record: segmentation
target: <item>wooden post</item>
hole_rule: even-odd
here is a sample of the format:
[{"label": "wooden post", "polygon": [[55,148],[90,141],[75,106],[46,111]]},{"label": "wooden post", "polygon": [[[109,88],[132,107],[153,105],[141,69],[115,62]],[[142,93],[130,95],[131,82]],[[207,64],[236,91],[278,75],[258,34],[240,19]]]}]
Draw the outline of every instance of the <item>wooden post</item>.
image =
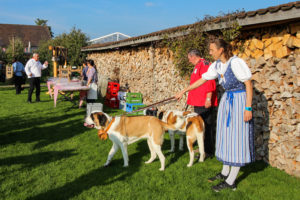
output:
[{"label": "wooden post", "polygon": [[53,51],[53,76],[56,77],[57,77],[57,55],[56,57],[57,52],[54,46]]}]

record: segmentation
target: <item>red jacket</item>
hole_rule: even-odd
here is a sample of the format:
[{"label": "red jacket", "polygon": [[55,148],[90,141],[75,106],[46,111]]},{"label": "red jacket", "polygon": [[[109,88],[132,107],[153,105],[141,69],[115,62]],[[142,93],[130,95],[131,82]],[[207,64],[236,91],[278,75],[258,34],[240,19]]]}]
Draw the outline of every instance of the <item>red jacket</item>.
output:
[{"label": "red jacket", "polygon": [[[211,105],[213,106],[217,106],[217,104],[216,84],[215,80],[209,80],[199,87],[193,90],[189,91],[188,96],[187,103],[188,105],[197,106],[205,106],[205,104],[207,93],[212,92]],[[190,85],[194,83],[196,81],[201,78],[203,73],[207,72],[207,71],[209,67],[210,63],[204,59],[201,58],[199,62],[196,65],[194,69],[192,75],[191,73]]]}]

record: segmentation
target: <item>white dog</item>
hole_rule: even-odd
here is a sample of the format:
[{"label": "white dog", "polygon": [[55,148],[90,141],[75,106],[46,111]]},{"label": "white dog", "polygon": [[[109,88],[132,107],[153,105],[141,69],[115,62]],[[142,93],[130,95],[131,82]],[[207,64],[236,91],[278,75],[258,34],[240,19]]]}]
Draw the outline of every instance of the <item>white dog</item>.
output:
[{"label": "white dog", "polygon": [[157,118],[152,116],[140,116],[128,117],[124,116],[118,117],[111,117],[103,112],[95,112],[88,116],[85,121],[86,125],[91,127],[91,124],[95,128],[99,130],[97,135],[102,139],[106,139],[108,135],[108,138],[114,143],[109,153],[105,166],[108,166],[116,152],[120,148],[122,152],[124,161],[124,167],[127,167],[129,160],[127,150],[128,145],[137,141],[143,138],[146,138],[150,150],[151,156],[149,160],[144,163],[149,163],[153,162],[158,155],[159,159],[161,163],[161,171],[165,169],[165,158],[161,150],[161,146],[163,141],[165,130],[170,129],[174,129],[173,126],[161,121]]},{"label": "white dog", "polygon": [[168,130],[170,136],[171,146],[170,152],[174,152],[175,147],[175,143],[174,134],[177,133],[180,135],[180,140],[179,149],[183,151],[183,138],[185,134],[186,136],[187,145],[189,152],[190,156],[190,160],[187,166],[190,167],[192,166],[194,159],[193,143],[197,140],[199,148],[200,155],[199,162],[203,162],[205,158],[204,143],[204,139],[205,125],[203,119],[197,113],[193,113],[189,111],[185,112],[181,111],[171,110],[172,111],[162,112],[159,115],[159,119],[168,124],[174,126],[176,130]]}]

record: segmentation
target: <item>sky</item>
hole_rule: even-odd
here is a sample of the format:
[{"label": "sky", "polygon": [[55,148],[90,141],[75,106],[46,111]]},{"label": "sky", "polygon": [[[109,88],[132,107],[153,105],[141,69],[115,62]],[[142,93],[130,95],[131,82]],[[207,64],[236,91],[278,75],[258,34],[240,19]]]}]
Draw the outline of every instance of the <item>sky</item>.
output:
[{"label": "sky", "polygon": [[54,36],[64,33],[68,33],[74,27],[82,31],[91,39],[97,38],[115,32],[120,32],[133,37],[150,33],[173,27],[194,23],[202,19],[206,15],[216,16],[221,13],[226,13],[240,10],[251,11],[287,3],[294,1],[280,0],[150,0],[146,1],[142,0],[51,0],[0,0],[0,24],[16,24],[35,25],[34,21],[38,18],[48,20],[47,25],[51,26]]}]

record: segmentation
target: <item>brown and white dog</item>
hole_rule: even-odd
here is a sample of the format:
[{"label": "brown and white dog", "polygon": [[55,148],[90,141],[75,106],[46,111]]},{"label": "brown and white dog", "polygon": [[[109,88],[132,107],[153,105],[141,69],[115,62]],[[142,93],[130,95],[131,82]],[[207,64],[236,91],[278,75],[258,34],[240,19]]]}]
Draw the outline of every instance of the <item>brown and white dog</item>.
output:
[{"label": "brown and white dog", "polygon": [[114,143],[110,151],[106,162],[103,166],[108,166],[116,152],[117,152],[119,148],[121,149],[124,161],[124,167],[127,167],[129,160],[127,150],[128,145],[137,141],[143,138],[146,138],[150,150],[151,156],[149,160],[145,162],[147,164],[153,162],[158,155],[159,159],[161,163],[161,171],[165,169],[165,158],[161,150],[161,148],[163,141],[165,130],[170,129],[174,129],[173,126],[161,121],[157,118],[153,116],[140,116],[128,117],[124,116],[116,117],[112,117],[107,114],[103,112],[94,112],[84,120],[88,127],[92,125],[99,130],[98,135],[101,139],[105,138],[107,133],[109,139]]},{"label": "brown and white dog", "polygon": [[174,152],[175,147],[175,143],[174,134],[177,133],[180,135],[180,140],[179,149],[183,151],[183,138],[186,134],[186,139],[188,150],[189,150],[190,160],[187,166],[190,167],[193,165],[194,157],[193,144],[197,139],[200,155],[199,162],[203,162],[205,158],[204,143],[204,139],[205,125],[203,120],[201,116],[196,113],[188,111],[184,112],[185,111],[170,110],[172,111],[162,112],[159,115],[159,119],[168,124],[174,126],[176,130],[168,130],[170,137],[171,143],[171,147],[170,152]]}]

